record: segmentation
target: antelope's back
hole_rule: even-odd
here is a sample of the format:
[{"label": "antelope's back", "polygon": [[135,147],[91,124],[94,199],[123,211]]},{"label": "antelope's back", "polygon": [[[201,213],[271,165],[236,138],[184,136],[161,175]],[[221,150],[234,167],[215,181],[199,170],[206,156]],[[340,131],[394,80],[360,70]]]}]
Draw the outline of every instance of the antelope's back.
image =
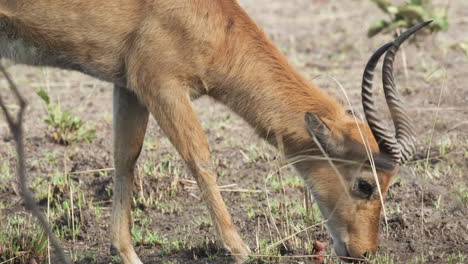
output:
[{"label": "antelope's back", "polygon": [[[0,0],[0,55],[24,64],[52,66],[80,71],[111,82],[124,82],[123,76],[128,75],[129,61],[136,60],[152,62],[158,60],[161,65],[149,65],[155,69],[176,70],[189,72],[195,68],[201,68],[211,63],[216,56],[219,60],[218,52],[223,50],[227,34],[234,24],[245,24],[245,28],[257,30],[255,26],[235,1],[227,0],[220,1],[198,0],[191,1],[181,0],[115,0],[111,1],[103,0],[92,1],[84,0]],[[206,72],[206,68],[199,71]],[[139,55],[144,53],[146,57]]]}]

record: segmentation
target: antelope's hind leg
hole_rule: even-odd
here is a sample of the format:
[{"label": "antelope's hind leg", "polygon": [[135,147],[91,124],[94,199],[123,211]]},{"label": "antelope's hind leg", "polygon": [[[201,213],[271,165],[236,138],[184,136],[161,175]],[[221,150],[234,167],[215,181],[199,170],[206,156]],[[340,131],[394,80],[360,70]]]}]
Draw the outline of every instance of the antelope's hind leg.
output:
[{"label": "antelope's hind leg", "polygon": [[197,182],[202,194],[203,199],[207,205],[217,232],[218,238],[226,249],[230,252],[238,264],[247,259],[250,251],[241,238],[234,225],[216,183],[216,175],[211,167],[210,154],[208,144],[203,130],[192,108],[191,102],[188,93],[188,89],[176,81],[173,82],[169,82],[159,88],[151,98],[146,97],[148,107],[162,129],[168,137],[173,145],[177,150]]},{"label": "antelope's hind leg", "polygon": [[115,255],[119,254],[124,264],[142,264],[135,252],[132,243],[130,230],[131,224],[131,218],[130,214],[131,210],[132,193],[134,177],[134,167],[141,150],[146,130],[149,114],[147,108],[140,103],[134,93],[122,87],[114,86],[113,105],[114,111],[113,115],[114,147],[114,161],[115,169],[113,207],[111,221],[111,254]]}]

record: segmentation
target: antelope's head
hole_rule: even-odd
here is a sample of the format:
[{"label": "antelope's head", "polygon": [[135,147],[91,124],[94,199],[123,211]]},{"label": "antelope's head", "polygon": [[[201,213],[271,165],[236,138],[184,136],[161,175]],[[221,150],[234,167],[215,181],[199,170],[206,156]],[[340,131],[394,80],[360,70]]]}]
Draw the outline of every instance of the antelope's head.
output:
[{"label": "antelope's head", "polygon": [[[393,63],[395,55],[399,47],[407,38],[430,22],[426,22],[415,26],[399,36],[396,40],[383,46],[372,55],[364,71],[362,86],[362,100],[367,123],[359,121],[353,115],[345,113],[337,120],[329,120],[321,119],[312,113],[307,113],[305,118],[306,128],[325,157],[320,161],[301,162],[298,168],[309,186],[323,216],[326,221],[326,226],[334,241],[334,249],[338,256],[353,258],[361,258],[370,253],[375,253],[378,245],[378,235],[382,205],[393,176],[397,173],[398,167],[411,157],[415,149],[415,136],[411,119],[407,114],[394,84],[393,71]],[[391,132],[385,128],[374,104],[372,89],[373,72],[380,58],[385,53],[382,78],[385,96],[395,128],[395,133]]]}]

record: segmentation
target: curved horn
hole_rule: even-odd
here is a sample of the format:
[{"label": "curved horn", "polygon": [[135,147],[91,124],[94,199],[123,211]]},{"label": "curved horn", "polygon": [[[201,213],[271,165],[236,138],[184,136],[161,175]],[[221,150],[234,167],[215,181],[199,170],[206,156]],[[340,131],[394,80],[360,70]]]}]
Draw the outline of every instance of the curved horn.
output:
[{"label": "curved horn", "polygon": [[[386,54],[383,65],[383,72],[382,76],[383,80],[383,87],[386,99],[395,128],[395,140],[385,144],[385,150],[392,155],[393,159],[400,164],[406,162],[415,153],[415,134],[411,119],[407,113],[404,105],[396,88],[393,75],[393,64],[396,52],[397,52],[401,44],[410,36],[433,21],[427,21],[412,27],[397,37]],[[399,155],[394,155],[397,151]]]},{"label": "curved horn", "polygon": [[367,64],[364,71],[362,83],[362,101],[364,112],[370,128],[379,145],[380,150],[386,150],[393,158],[395,162],[399,162],[400,151],[392,147],[398,144],[393,134],[390,134],[385,126],[382,122],[374,103],[373,90],[372,92],[374,70],[380,58],[393,44],[393,42],[389,42],[381,47],[372,55]]}]

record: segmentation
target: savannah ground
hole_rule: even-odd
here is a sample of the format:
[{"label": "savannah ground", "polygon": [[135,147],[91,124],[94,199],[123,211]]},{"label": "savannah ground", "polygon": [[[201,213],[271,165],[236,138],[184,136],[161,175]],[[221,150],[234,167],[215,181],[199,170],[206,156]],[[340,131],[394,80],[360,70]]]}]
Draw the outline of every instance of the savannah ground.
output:
[{"label": "savannah ground", "polygon": [[[405,44],[403,49],[407,62],[407,78],[403,67],[401,50],[396,62],[395,71],[397,83],[412,116],[418,133],[418,150],[414,160],[402,168],[390,189],[385,203],[387,224],[382,219],[379,254],[369,261],[376,263],[468,263],[468,73],[468,52],[460,47],[468,41],[468,1],[450,0],[448,13],[450,26],[448,31],[432,35],[418,35],[417,43]],[[109,222],[112,192],[112,86],[78,73],[53,69],[12,66],[9,70],[29,103],[25,121],[27,170],[31,188],[67,251],[77,263],[119,263],[118,259],[109,255]],[[331,244],[316,206],[307,199],[302,181],[276,150],[258,138],[243,120],[223,106],[208,98],[201,98],[193,103],[208,137],[224,198],[238,228],[254,253],[251,263],[311,263],[312,245],[317,240]],[[366,60],[374,50],[394,36],[382,35],[368,40],[366,35],[368,26],[385,15],[369,0],[350,1],[304,0],[239,0],[242,6],[295,65],[316,84],[347,103],[343,92],[337,82],[343,86],[352,107],[360,113],[360,79]],[[155,122],[151,120],[136,171],[132,230],[137,252],[144,263],[229,263],[230,259],[215,246],[213,226],[198,189],[176,153]],[[53,263],[57,262],[35,220],[25,211],[14,180],[16,159],[12,137],[2,116],[0,123],[0,263]],[[52,103],[82,118],[87,126],[94,127],[96,133],[91,142],[81,141],[67,146],[54,143],[51,128],[43,122],[47,117],[46,106],[36,93],[41,89],[49,93]],[[13,97],[8,94],[5,79],[1,77],[0,91],[12,109],[16,109]],[[339,263],[328,247],[325,263]],[[386,111],[384,101],[380,97],[378,105]],[[447,1],[433,1],[444,6]]]}]

